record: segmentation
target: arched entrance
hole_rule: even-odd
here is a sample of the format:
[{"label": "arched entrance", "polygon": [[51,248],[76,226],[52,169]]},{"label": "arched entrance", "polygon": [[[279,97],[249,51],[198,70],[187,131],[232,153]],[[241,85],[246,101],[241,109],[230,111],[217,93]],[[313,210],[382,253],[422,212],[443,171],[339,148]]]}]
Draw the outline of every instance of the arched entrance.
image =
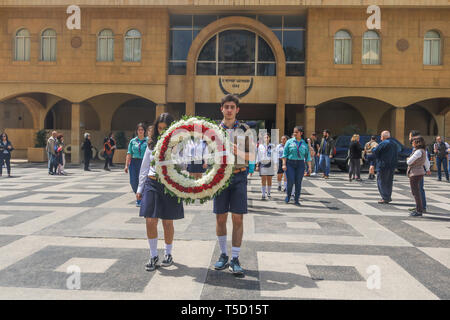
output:
[{"label": "arched entrance", "polygon": [[[225,93],[241,93],[242,115],[251,110],[256,110],[255,115],[251,116],[252,120],[257,120],[256,115],[260,114],[265,104],[272,104],[271,109],[275,109],[275,118],[269,121],[276,121],[276,127],[283,132],[285,124],[285,80],[286,76],[285,55],[279,40],[269,28],[256,20],[244,17],[233,16],[217,20],[201,30],[193,42],[189,50],[187,62],[185,96],[186,106],[186,115],[198,114],[196,107],[202,108],[200,104],[205,103],[218,104]],[[230,86],[226,88],[226,83],[229,79]],[[253,86],[249,91],[250,82]],[[256,86],[253,82],[259,81]],[[228,77],[224,82],[223,77]],[[271,110],[268,114],[274,114]]]},{"label": "arched entrance", "polygon": [[34,127],[33,116],[25,104],[19,100],[15,98],[0,102],[0,131],[8,128],[11,129],[18,129],[16,128],[25,129],[30,129]]},{"label": "arched entrance", "polygon": [[366,123],[360,111],[351,105],[341,101],[332,101],[320,105],[317,107],[316,116],[316,124],[315,122],[316,131],[321,132],[325,129],[331,130],[332,135],[351,135],[355,133],[362,135],[371,134],[374,132],[368,132]]},{"label": "arched entrance", "polygon": [[156,104],[146,99],[141,98],[137,98],[126,102],[119,106],[115,111],[112,117],[111,126],[111,131],[134,131],[138,123],[144,123],[149,125],[153,123],[155,119],[156,109]]}]

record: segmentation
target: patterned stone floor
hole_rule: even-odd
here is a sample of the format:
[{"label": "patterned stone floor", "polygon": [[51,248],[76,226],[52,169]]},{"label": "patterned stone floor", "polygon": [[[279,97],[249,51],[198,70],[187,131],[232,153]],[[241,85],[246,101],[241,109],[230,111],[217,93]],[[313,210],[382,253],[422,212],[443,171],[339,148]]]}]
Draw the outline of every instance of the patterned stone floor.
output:
[{"label": "patterned stone floor", "polygon": [[[127,176],[119,167],[108,173],[100,169],[100,164],[94,164],[94,172],[85,172],[77,168],[68,168],[69,176],[48,176],[43,165],[16,164],[13,168],[14,178],[0,177],[0,299],[450,299],[450,184],[436,181],[436,177],[427,177],[425,183],[429,213],[420,218],[410,218],[406,210],[413,205],[407,178],[402,175],[395,175],[392,205],[379,205],[376,181],[349,182],[345,173],[333,172],[329,181],[314,176],[304,180],[300,208],[283,202],[284,194],[275,190],[271,201],[261,201],[259,176],[252,177],[249,185],[249,213],[245,218],[244,242],[241,251],[241,262],[246,271],[245,277],[234,277],[228,270],[215,271],[212,267],[220,253],[215,235],[215,220],[211,204],[185,206],[185,219],[175,222],[174,266],[149,273],[143,269],[149,254],[144,221],[139,217]],[[163,255],[163,241],[159,240],[160,257]],[[160,240],[164,234],[159,228]]]}]

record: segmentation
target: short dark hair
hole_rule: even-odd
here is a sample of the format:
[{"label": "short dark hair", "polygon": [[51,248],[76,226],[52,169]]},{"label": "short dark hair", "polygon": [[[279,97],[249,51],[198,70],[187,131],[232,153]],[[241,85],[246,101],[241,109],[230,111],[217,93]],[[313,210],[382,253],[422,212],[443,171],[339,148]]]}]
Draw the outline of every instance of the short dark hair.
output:
[{"label": "short dark hair", "polygon": [[411,131],[410,132],[411,136],[413,137],[420,136],[420,132],[417,130],[413,130]]},{"label": "short dark hair", "polygon": [[296,129],[300,132],[305,132],[304,129],[304,127],[302,126],[295,126]]},{"label": "short dark hair", "polygon": [[138,123],[136,126],[136,135],[138,130],[141,126],[144,130],[144,133],[146,131],[146,127],[145,127],[144,123],[140,122],[142,123]]},{"label": "short dark hair", "polygon": [[330,130],[328,129],[324,129],[323,132],[325,132],[329,134],[330,134]]},{"label": "short dark hair", "polygon": [[420,136],[415,136],[412,140],[412,142],[416,142],[418,144],[414,147],[417,149],[425,149],[426,147],[426,143],[423,137],[419,135]]},{"label": "short dark hair", "polygon": [[375,140],[373,141],[377,140],[377,136],[373,135],[371,136],[371,140]]},{"label": "short dark hair", "polygon": [[239,97],[237,95],[233,94],[228,94],[222,98],[221,101],[221,106],[222,106],[227,102],[234,102],[236,105],[237,108],[239,105]]}]

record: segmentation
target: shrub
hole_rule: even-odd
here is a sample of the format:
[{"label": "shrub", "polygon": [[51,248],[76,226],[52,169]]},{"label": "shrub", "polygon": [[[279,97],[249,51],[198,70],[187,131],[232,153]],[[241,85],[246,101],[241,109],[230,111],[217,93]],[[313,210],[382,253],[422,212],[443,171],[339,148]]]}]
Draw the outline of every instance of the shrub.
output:
[{"label": "shrub", "polygon": [[127,147],[127,139],[124,132],[122,131],[120,131],[115,134],[116,142],[117,149],[126,149]]},{"label": "shrub", "polygon": [[46,147],[47,139],[47,134],[48,134],[47,130],[43,129],[36,132],[35,139],[36,144],[35,145],[36,148]]}]

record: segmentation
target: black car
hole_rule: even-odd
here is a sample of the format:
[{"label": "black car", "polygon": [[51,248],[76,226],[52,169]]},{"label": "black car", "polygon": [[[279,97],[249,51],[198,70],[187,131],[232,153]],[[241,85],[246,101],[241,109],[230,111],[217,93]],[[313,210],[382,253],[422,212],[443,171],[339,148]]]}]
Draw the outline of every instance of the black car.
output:
[{"label": "black car", "polygon": [[[348,151],[352,135],[344,135],[336,137],[336,153],[331,162],[336,164],[342,171],[348,171]],[[407,148],[396,139],[392,138],[390,139],[397,145],[398,149],[398,162],[397,169],[401,172],[406,172],[407,166],[406,162],[406,158],[411,154],[412,150],[411,148]],[[363,148],[368,141],[370,141],[371,136],[367,135],[361,135],[359,142]],[[362,169],[368,169],[368,163],[366,160],[361,168]],[[381,136],[377,136],[377,143],[381,143],[380,137]]]}]

